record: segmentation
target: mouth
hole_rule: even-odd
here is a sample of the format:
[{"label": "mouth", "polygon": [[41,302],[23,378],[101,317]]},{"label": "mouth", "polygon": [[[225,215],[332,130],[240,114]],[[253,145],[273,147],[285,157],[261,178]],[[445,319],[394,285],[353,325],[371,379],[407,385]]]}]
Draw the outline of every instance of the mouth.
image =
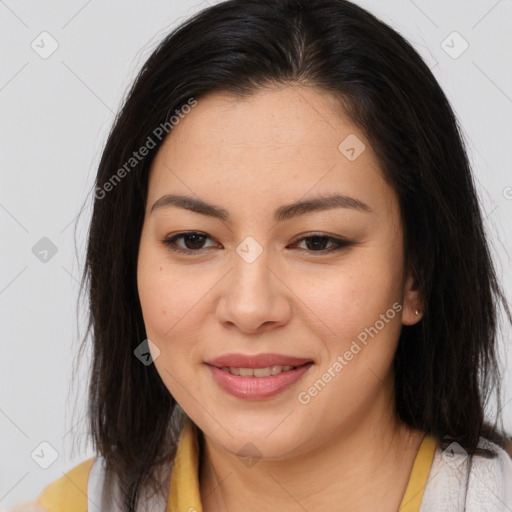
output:
[{"label": "mouth", "polygon": [[219,368],[257,369],[263,369],[275,367],[289,367],[287,366],[297,367],[307,363],[314,362],[310,359],[280,354],[266,353],[254,355],[232,353],[223,355],[214,359],[206,361],[206,364]]},{"label": "mouth", "polygon": [[205,362],[212,374],[214,382],[224,391],[238,398],[257,400],[263,400],[281,393],[295,384],[309,369],[315,363],[308,359],[276,354],[265,354],[250,356],[239,354],[230,354]]},{"label": "mouth", "polygon": [[286,365],[275,365],[262,368],[251,368],[229,367],[221,367],[220,369],[233,375],[247,377],[254,377],[259,378],[273,376],[296,369],[298,366]]}]

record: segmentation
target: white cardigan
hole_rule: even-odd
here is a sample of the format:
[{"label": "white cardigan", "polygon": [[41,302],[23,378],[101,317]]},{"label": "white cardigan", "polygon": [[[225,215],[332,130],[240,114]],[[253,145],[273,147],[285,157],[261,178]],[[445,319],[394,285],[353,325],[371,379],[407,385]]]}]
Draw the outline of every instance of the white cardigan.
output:
[{"label": "white cardigan", "polygon": [[478,447],[490,449],[498,454],[494,459],[474,455],[471,470],[468,466],[469,458],[465,452],[457,443],[453,443],[444,451],[438,446],[435,452],[419,512],[512,512],[512,459],[504,449],[480,436]]}]

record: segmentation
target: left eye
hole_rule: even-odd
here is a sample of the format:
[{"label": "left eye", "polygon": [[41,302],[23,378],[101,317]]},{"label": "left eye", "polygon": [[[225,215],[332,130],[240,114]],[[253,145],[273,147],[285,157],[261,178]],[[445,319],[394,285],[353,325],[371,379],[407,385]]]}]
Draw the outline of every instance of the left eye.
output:
[{"label": "left eye", "polygon": [[[199,253],[204,249],[203,245],[206,239],[212,239],[209,235],[199,232],[186,232],[161,240],[165,246],[174,251],[189,255],[193,255]],[[302,242],[306,243],[306,249],[300,249],[313,253],[323,253],[332,252],[352,245],[352,242],[342,239],[324,235],[315,235],[317,234],[299,238],[291,247],[295,246]],[[178,245],[177,241],[183,239],[184,246]]]},{"label": "left eye", "polygon": [[[348,241],[332,237],[323,235],[313,235],[300,238],[296,243],[304,241],[308,251],[311,247],[313,249],[309,252],[329,252],[338,250],[351,244]],[[324,247],[329,243],[331,244],[330,248]]]}]

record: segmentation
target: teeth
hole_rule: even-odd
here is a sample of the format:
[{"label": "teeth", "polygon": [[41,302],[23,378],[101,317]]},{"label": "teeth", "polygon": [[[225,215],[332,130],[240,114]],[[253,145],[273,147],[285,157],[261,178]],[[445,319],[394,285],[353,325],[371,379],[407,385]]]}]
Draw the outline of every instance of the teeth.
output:
[{"label": "teeth", "polygon": [[264,368],[255,368],[253,371],[254,377],[267,377],[271,375],[272,373],[272,369],[274,368],[268,367]]},{"label": "teeth", "polygon": [[290,371],[296,367],[289,365],[273,365],[273,366],[262,368],[246,368],[226,367],[222,367],[222,370],[230,373],[234,375],[248,377],[265,377],[277,375],[285,371]]}]

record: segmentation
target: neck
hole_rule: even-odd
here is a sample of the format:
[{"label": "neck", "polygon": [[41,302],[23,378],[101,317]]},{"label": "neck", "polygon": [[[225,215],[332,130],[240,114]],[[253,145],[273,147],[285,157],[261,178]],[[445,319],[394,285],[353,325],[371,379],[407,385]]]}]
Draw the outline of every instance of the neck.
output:
[{"label": "neck", "polygon": [[200,473],[200,492],[203,504],[203,512],[229,512],[239,510],[250,512],[260,512],[265,510],[296,511],[302,509],[310,511],[335,509],[339,511],[361,512],[374,509],[383,512],[397,512],[408,482],[413,463],[424,435],[421,431],[410,428],[399,421],[396,415],[389,413],[395,409],[387,403],[366,413],[365,417],[328,436],[325,441],[306,454],[285,460],[271,460],[261,459],[252,464],[243,464],[238,457],[205,437],[201,456]]}]

